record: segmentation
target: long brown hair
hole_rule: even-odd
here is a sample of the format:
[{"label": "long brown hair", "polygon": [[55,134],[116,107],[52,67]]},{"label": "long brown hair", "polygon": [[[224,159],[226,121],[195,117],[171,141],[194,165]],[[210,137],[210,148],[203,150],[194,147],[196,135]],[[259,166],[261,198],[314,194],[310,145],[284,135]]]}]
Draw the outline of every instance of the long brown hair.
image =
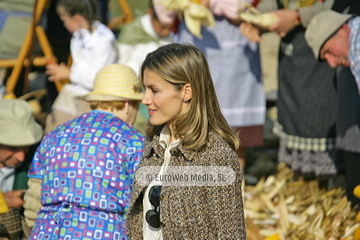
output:
[{"label": "long brown hair", "polygon": [[[213,131],[217,133],[235,150],[239,147],[239,140],[235,133],[231,130],[220,109],[209,68],[205,55],[199,49],[192,45],[176,44],[170,44],[159,48],[153,52],[148,54],[141,67],[140,74],[141,81],[143,84],[144,76],[144,70],[149,69],[163,79],[174,85],[176,89],[180,90],[186,83],[190,83],[192,91],[192,98],[189,103],[189,109],[180,115],[178,117],[174,123],[174,128],[178,138],[180,139],[184,148],[198,150],[202,149],[206,144],[208,140],[209,131]],[[161,130],[164,125],[158,126],[150,125],[147,130],[146,135],[151,138]]]}]

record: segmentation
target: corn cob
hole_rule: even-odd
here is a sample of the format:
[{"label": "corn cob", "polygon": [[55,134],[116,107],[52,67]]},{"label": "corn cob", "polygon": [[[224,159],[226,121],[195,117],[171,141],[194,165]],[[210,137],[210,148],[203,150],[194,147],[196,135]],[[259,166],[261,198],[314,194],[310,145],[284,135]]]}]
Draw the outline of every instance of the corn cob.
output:
[{"label": "corn cob", "polygon": [[4,197],[2,191],[0,191],[0,213],[5,213],[9,211],[9,210]]}]

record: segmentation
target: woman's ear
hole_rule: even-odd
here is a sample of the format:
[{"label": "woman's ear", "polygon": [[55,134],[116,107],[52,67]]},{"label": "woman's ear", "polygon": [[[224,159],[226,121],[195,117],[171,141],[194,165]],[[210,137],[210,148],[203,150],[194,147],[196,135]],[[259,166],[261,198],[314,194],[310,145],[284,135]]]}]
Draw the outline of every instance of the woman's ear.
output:
[{"label": "woman's ear", "polygon": [[191,100],[192,98],[192,89],[190,83],[186,83],[188,84],[185,84],[183,88],[184,92],[184,96],[183,98],[185,102],[187,102]]},{"label": "woman's ear", "polygon": [[129,113],[130,106],[130,102],[129,101],[125,101],[124,111],[127,116]]}]

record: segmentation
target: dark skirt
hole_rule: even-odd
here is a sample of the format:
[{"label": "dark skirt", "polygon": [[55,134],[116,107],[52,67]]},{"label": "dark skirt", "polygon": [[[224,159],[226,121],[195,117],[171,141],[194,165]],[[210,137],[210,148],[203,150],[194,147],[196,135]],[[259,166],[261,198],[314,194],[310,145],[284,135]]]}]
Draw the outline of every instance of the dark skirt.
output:
[{"label": "dark skirt", "polygon": [[283,130],[286,134],[306,138],[336,138],[336,132],[337,102],[337,97],[335,85],[335,70],[329,67],[326,62],[318,62],[315,58],[310,48],[307,44],[304,38],[305,29],[297,28],[288,36],[282,40],[279,55],[279,84],[277,105],[278,109],[278,121],[283,126]]},{"label": "dark skirt", "polygon": [[318,178],[329,178],[343,171],[343,164],[337,160],[337,154],[335,146],[336,132],[337,104],[335,77],[335,70],[329,67],[326,62],[318,62],[304,38],[305,31],[302,27],[298,27],[282,40],[279,55],[279,86],[277,103],[279,128],[277,134],[280,138],[279,160],[287,163],[294,171],[306,176],[312,175]]}]

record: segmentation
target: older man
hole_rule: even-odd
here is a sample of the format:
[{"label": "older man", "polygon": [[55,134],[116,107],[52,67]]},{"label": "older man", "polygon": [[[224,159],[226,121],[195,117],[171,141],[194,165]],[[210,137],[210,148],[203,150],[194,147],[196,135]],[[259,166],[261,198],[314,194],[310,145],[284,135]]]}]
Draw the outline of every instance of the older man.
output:
[{"label": "older man", "polygon": [[346,191],[348,199],[354,203],[360,203],[360,199],[355,197],[353,193],[354,188],[360,184],[359,170],[360,166],[360,66],[360,18],[353,15],[343,14],[328,10],[320,13],[313,18],[306,31],[305,37],[316,58],[320,60],[326,60],[330,66],[334,68],[340,66],[338,70],[337,84],[338,100],[337,141],[337,146],[339,150],[340,156],[342,156],[345,163]]},{"label": "older man", "polygon": [[349,67],[354,76],[360,92],[360,57],[359,53],[360,49],[360,17],[355,17],[354,15],[346,14],[341,14],[330,10],[326,10],[316,15],[310,23],[306,32],[305,37],[309,45],[312,49],[316,58],[321,60],[326,60],[330,66],[334,68],[338,66]]},{"label": "older man", "polygon": [[0,100],[0,230],[0,238],[18,239],[22,232],[20,215],[18,209],[22,208],[24,202],[22,198],[24,192],[27,187],[27,176],[28,166],[24,166],[23,162],[27,159],[27,154],[31,146],[40,141],[42,137],[42,128],[35,120],[33,116],[31,107],[24,100]]}]

